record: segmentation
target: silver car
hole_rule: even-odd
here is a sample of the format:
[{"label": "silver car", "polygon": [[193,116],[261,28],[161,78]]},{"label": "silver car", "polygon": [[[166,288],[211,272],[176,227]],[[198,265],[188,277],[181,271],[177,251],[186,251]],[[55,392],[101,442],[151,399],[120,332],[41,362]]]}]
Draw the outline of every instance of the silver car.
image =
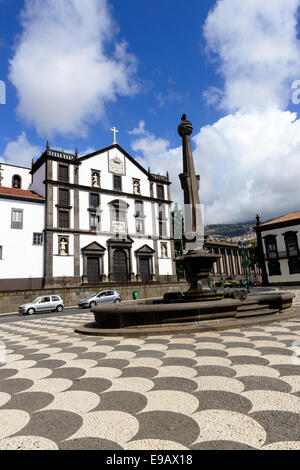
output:
[{"label": "silver car", "polygon": [[19,313],[25,315],[32,315],[35,313],[47,311],[53,311],[62,312],[64,308],[64,301],[59,296],[55,295],[49,295],[41,297],[37,297],[33,302],[19,306]]},{"label": "silver car", "polygon": [[106,290],[108,291],[103,291],[96,293],[93,294],[86,298],[81,300],[78,304],[79,307],[84,308],[92,308],[100,304],[105,304],[118,303],[122,301],[120,294],[117,291],[113,290]]}]

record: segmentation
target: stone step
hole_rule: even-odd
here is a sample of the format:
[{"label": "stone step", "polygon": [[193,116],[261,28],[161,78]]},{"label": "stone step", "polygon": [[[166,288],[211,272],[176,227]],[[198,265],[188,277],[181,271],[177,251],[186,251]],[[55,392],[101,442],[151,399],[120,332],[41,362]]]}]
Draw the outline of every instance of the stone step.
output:
[{"label": "stone step", "polygon": [[235,318],[254,317],[274,314],[280,312],[276,309],[272,309],[264,308],[266,309],[254,310],[250,311],[238,312],[235,316]]},{"label": "stone step", "polygon": [[238,307],[237,310],[238,312],[241,311],[255,310],[259,310],[268,307],[265,305],[261,305],[257,303],[253,303],[253,304],[244,305],[244,304]]}]

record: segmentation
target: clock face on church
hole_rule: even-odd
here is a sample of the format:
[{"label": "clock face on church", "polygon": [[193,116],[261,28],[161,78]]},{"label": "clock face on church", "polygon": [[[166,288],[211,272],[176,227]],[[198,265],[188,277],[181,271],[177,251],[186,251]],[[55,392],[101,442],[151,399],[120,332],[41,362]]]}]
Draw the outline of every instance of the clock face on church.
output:
[{"label": "clock face on church", "polygon": [[109,171],[116,174],[125,175],[125,166],[124,157],[117,154],[112,154],[114,155],[109,155]]}]

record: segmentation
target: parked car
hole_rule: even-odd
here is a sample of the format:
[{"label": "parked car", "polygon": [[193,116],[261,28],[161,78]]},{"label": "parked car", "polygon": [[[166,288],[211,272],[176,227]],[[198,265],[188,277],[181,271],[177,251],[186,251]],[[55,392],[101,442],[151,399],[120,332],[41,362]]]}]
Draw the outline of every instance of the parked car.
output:
[{"label": "parked car", "polygon": [[262,285],[263,284],[259,281],[255,281],[251,284],[255,287],[261,287]]},{"label": "parked car", "polygon": [[59,296],[55,295],[49,295],[41,297],[37,297],[33,302],[19,306],[19,313],[25,315],[32,315],[35,313],[49,311],[53,311],[62,312],[64,308],[64,301]]},{"label": "parked car", "polygon": [[105,291],[101,291],[97,293],[95,293],[86,298],[81,300],[77,305],[81,308],[92,308],[100,304],[105,304],[118,303],[122,301],[120,294],[117,291],[113,290],[109,290]]},{"label": "parked car", "polygon": [[224,287],[228,287],[232,288],[239,287],[240,285],[237,281],[233,280],[228,280],[230,281],[226,281],[224,284]]}]

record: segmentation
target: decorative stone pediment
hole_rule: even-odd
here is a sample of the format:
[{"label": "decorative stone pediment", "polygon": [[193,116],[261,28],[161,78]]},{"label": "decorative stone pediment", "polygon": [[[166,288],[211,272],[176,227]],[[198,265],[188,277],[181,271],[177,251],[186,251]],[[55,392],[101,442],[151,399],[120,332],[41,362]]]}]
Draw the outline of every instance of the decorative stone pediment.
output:
[{"label": "decorative stone pediment", "polygon": [[127,235],[126,237],[118,236],[115,237],[108,240],[107,241],[108,246],[114,247],[131,246],[134,242],[134,241],[131,237]]},{"label": "decorative stone pediment", "polygon": [[156,252],[155,251],[155,250],[151,248],[151,247],[146,244],[144,245],[134,252],[137,254],[151,255]]},{"label": "decorative stone pediment", "polygon": [[108,205],[113,206],[121,210],[127,210],[129,208],[129,204],[124,201],[119,199],[115,199],[115,200],[109,202]]},{"label": "decorative stone pediment", "polygon": [[82,247],[82,252],[86,254],[102,254],[107,250],[103,246],[96,242],[93,242],[87,246],[83,248]]}]

